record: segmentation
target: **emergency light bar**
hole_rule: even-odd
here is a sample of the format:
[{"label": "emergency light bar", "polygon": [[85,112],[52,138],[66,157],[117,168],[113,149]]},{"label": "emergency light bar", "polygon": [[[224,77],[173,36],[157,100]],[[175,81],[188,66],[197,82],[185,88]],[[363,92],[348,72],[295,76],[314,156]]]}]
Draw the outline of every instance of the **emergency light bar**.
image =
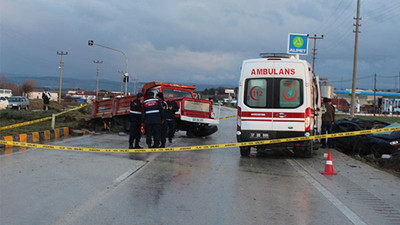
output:
[{"label": "emergency light bar", "polygon": [[290,54],[284,53],[261,53],[259,54],[261,58],[289,58],[294,57]]}]

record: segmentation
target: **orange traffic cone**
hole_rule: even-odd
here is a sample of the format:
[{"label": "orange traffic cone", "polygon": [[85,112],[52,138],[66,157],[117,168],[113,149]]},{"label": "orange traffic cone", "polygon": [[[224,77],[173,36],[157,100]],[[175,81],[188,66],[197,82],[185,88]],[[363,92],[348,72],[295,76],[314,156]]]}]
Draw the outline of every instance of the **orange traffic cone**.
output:
[{"label": "orange traffic cone", "polygon": [[334,172],[332,159],[331,152],[329,152],[328,155],[326,163],[325,170],[325,171],[321,173],[324,175],[336,175],[338,174]]}]

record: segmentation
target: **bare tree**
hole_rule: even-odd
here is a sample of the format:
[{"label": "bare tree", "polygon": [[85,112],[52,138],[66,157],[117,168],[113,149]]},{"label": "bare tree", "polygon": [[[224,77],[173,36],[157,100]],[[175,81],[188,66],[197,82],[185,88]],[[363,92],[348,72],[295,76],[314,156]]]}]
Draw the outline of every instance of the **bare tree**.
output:
[{"label": "bare tree", "polygon": [[25,80],[22,86],[22,90],[24,94],[25,93],[26,96],[36,88],[38,87],[38,85],[36,81],[31,79],[26,79],[28,80]]},{"label": "bare tree", "polygon": [[20,89],[16,84],[12,83],[8,83],[7,85],[7,89],[11,89],[13,94],[13,95],[17,95],[21,94],[19,92]]}]

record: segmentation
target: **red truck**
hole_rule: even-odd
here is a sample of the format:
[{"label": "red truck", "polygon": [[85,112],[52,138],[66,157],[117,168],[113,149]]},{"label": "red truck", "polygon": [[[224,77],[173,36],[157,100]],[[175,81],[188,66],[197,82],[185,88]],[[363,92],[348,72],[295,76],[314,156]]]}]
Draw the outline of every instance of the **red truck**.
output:
[{"label": "red truck", "polygon": [[[149,82],[144,85],[141,91],[146,96],[149,91],[154,92],[154,98],[157,93],[162,92],[167,99],[169,95],[174,95],[174,99],[178,104],[179,110],[175,115],[177,123],[177,130],[186,131],[187,136],[191,137],[196,136],[201,137],[210,135],[214,133],[218,130],[217,125],[219,122],[213,109],[212,103],[207,100],[196,99],[193,90],[195,90],[196,86],[155,82]],[[92,117],[93,120],[100,121],[109,126],[121,126],[128,131],[129,125],[129,120],[130,102],[137,96],[133,95],[134,96],[119,97],[98,101],[93,104]]]}]

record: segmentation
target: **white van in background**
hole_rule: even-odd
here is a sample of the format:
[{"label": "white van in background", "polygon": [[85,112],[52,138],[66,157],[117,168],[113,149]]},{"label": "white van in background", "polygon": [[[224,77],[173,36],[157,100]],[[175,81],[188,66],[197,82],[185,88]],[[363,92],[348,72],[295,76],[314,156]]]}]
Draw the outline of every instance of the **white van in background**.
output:
[{"label": "white van in background", "polygon": [[[319,134],[321,127],[321,98],[320,93],[319,78],[312,73],[310,64],[306,61],[297,59],[293,56],[286,54],[260,54],[261,58],[244,60],[241,69],[238,98],[238,107],[237,138],[238,142],[308,136]],[[312,141],[293,142],[269,145],[251,146],[257,149],[286,149],[291,150],[297,155],[308,157],[312,157],[312,151],[319,148],[319,144],[316,140]],[[241,156],[249,156],[251,147],[240,147]]]},{"label": "white van in background", "polygon": [[4,97],[8,98],[12,96],[12,90],[8,89],[0,89],[0,97]]}]

